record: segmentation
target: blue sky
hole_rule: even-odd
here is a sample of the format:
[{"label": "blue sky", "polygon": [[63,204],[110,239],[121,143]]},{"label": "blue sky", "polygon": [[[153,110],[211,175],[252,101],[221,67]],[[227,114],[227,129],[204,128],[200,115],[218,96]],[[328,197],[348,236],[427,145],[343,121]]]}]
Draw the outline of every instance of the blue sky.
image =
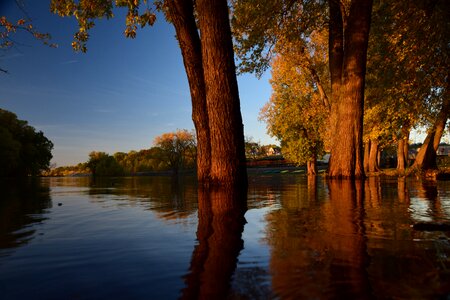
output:
[{"label": "blue sky", "polygon": [[[49,0],[26,1],[28,11],[36,27],[42,32],[51,32],[52,41],[60,46],[56,49],[42,45],[26,35],[20,34],[15,35],[19,47],[0,54],[0,66],[9,71],[8,75],[0,74],[0,108],[15,112],[20,119],[29,121],[30,125],[43,132],[55,144],[52,162],[60,166],[87,161],[89,152],[95,150],[110,153],[151,148],[154,137],[160,134],[178,129],[192,129],[190,95],[181,55],[172,25],[168,24],[162,16],[158,16],[156,24],[152,27],[139,30],[136,39],[126,39],[122,33],[124,29],[124,10],[115,11],[116,17],[111,20],[102,20],[92,29],[87,54],[75,53],[71,47],[72,37],[77,28],[75,19],[61,18],[49,12]],[[238,77],[242,113],[244,121],[245,135],[264,144],[276,142],[266,134],[265,124],[257,120],[260,109],[268,100],[272,91],[269,82],[270,72],[258,80],[251,74]],[[5,15],[12,21],[22,16],[12,0],[1,0],[0,15]]]}]

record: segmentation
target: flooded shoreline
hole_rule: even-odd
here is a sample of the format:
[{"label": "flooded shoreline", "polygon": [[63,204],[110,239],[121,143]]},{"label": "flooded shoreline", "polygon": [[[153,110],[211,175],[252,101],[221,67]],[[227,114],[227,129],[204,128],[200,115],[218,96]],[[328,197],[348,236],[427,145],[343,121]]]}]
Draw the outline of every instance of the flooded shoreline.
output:
[{"label": "flooded shoreline", "polygon": [[[450,241],[450,232],[443,230],[416,230],[412,226],[418,223],[450,223],[450,183],[445,181],[418,181],[413,179],[371,178],[363,182],[339,181],[328,182],[319,177],[312,179],[302,175],[263,174],[250,176],[248,193],[235,195],[227,191],[203,194],[198,188],[193,177],[181,177],[177,182],[168,177],[135,177],[94,180],[90,178],[43,178],[25,183],[2,182],[0,208],[0,290],[3,299],[33,298],[40,299],[76,298],[81,299],[106,299],[111,297],[185,299],[209,295],[217,297],[262,299],[273,298],[287,299],[374,298],[412,298],[433,299],[450,295]],[[233,204],[247,202],[244,210]]]}]

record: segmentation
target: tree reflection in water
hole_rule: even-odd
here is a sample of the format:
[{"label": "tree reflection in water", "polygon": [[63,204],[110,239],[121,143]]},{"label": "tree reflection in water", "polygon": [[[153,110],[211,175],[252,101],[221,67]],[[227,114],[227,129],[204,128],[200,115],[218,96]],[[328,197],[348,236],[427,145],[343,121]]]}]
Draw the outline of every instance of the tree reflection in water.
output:
[{"label": "tree reflection in water", "polygon": [[369,298],[372,292],[367,272],[367,268],[369,264],[369,256],[367,250],[367,243],[366,230],[364,220],[365,216],[364,197],[364,186],[362,181],[339,180],[330,180],[328,183],[330,197],[328,214],[324,216],[324,222],[328,228],[327,232],[333,233],[325,236],[326,241],[334,254],[330,264],[330,270],[331,290],[333,295],[344,298],[363,299]]},{"label": "tree reflection in water", "polygon": [[221,299],[226,298],[229,292],[231,279],[236,267],[237,259],[240,252],[243,248],[242,234],[245,222],[244,216],[246,209],[247,190],[238,188],[234,189],[217,188],[207,189],[199,187],[198,192],[198,223],[197,236],[198,244],[195,248],[192,257],[189,273],[185,277],[186,286],[182,292],[182,299]]},{"label": "tree reflection in water", "polygon": [[47,208],[51,208],[51,204],[50,191],[49,187],[41,183],[39,179],[35,178],[20,180],[6,179],[0,180],[0,249],[16,248],[29,242],[34,236],[36,231],[31,225],[46,220],[45,212]]},{"label": "tree reflection in water", "polygon": [[308,198],[298,199],[285,195],[281,199],[282,209],[274,211],[267,215],[269,231],[267,231],[268,243],[272,246],[270,265],[272,276],[272,285],[274,293],[281,298],[292,299],[321,299],[330,297],[360,299],[369,297],[371,290],[366,270],[369,260],[367,251],[364,222],[363,188],[361,182],[357,182],[333,180],[328,182],[329,196],[328,201],[315,201],[316,180],[308,178]]}]

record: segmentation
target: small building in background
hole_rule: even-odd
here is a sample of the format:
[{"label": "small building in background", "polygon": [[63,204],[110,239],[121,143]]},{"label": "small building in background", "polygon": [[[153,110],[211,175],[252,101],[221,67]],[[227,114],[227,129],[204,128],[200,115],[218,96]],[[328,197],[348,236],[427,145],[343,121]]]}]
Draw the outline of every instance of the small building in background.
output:
[{"label": "small building in background", "polygon": [[450,156],[450,145],[446,144],[440,144],[438,148],[436,153],[438,157],[439,156]]}]

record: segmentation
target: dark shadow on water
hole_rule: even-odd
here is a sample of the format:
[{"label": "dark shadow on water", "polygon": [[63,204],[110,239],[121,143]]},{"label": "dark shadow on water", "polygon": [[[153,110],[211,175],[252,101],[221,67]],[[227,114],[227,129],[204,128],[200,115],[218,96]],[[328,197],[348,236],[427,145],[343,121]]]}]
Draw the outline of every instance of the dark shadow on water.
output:
[{"label": "dark shadow on water", "polygon": [[244,216],[246,209],[247,191],[242,189],[226,189],[220,188],[208,189],[198,188],[198,222],[197,235],[198,245],[196,245],[192,255],[189,272],[184,278],[186,286],[182,291],[181,299],[225,299],[230,291],[230,285],[231,279],[236,267],[238,255],[243,248],[242,232],[246,222]]},{"label": "dark shadow on water", "polygon": [[26,178],[21,180],[13,179],[0,179],[0,249],[7,249],[19,247],[27,243],[35,237],[36,230],[32,225],[43,222],[47,219],[46,214],[46,210],[52,207],[49,187],[41,182],[39,178]]}]

